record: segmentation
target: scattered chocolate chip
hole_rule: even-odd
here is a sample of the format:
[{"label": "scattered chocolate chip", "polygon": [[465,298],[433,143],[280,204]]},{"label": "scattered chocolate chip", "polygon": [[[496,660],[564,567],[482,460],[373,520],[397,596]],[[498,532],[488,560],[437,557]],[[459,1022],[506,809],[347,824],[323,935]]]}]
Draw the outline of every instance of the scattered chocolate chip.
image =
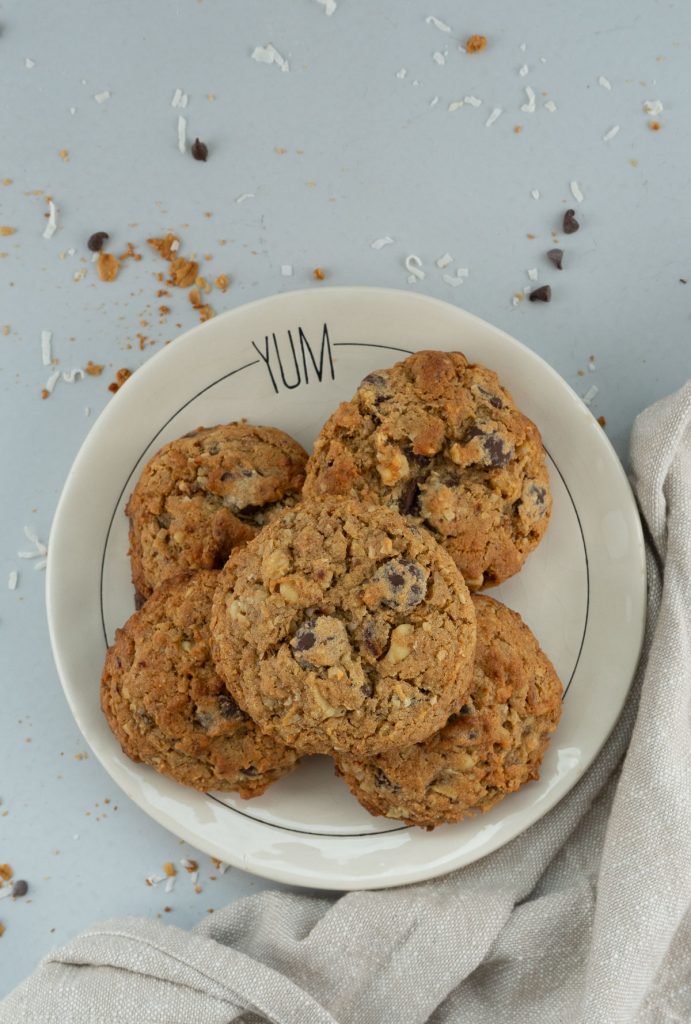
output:
[{"label": "scattered chocolate chip", "polygon": [[408,461],[413,463],[421,468],[428,466],[432,461],[431,457],[416,453],[410,448],[405,448],[405,454]]},{"label": "scattered chocolate chip", "polygon": [[476,437],[485,437],[485,432],[474,423],[466,429],[461,439],[461,444],[466,444]]},{"label": "scattered chocolate chip", "polygon": [[398,609],[410,609],[417,606],[424,600],[429,573],[418,564],[408,559],[398,557],[391,559],[378,568],[373,577],[373,582],[382,583],[385,593],[381,603],[385,606]]},{"label": "scattered chocolate chip", "polygon": [[365,621],[362,636],[365,649],[376,659],[383,655],[388,644],[390,630],[388,625],[384,620],[376,618],[372,618]]},{"label": "scattered chocolate chip", "polygon": [[530,302],[544,302],[546,303],[551,301],[551,285],[544,285],[530,292],[529,296]]},{"label": "scattered chocolate chip", "polygon": [[255,777],[260,774],[257,768],[253,766],[246,768],[241,768],[240,771],[241,774],[249,777]]},{"label": "scattered chocolate chip", "polygon": [[504,407],[502,400],[496,395],[481,386],[478,386],[478,390],[487,398],[489,402],[494,408],[501,409]]},{"label": "scattered chocolate chip", "polygon": [[489,434],[483,442],[483,446],[492,467],[502,467],[507,465],[511,458],[512,454],[512,447],[506,447],[502,438],[494,434]]},{"label": "scattered chocolate chip", "polygon": [[681,278],[679,278],[679,282],[683,284],[688,284],[687,279]]},{"label": "scattered chocolate chip", "polygon": [[314,645],[316,641],[316,636],[314,630],[314,623],[311,619],[309,622],[304,624],[296,633],[291,645],[298,651],[305,651],[311,649]]},{"label": "scattered chocolate chip", "polygon": [[92,233],[87,242],[87,246],[90,251],[95,252],[100,252],[105,242],[110,237],[108,233],[103,231]]},{"label": "scattered chocolate chip", "polygon": [[12,890],[12,897],[23,897],[28,893],[29,889],[28,883],[24,880],[20,879],[14,883]]},{"label": "scattered chocolate chip", "polygon": [[227,720],[246,720],[247,717],[245,713],[237,704],[233,697],[228,694],[220,694],[217,699],[219,711],[222,717]]},{"label": "scattered chocolate chip", "polygon": [[459,710],[458,714],[461,715],[467,715],[471,713],[471,708],[468,704],[464,704]]},{"label": "scattered chocolate chip", "polygon": [[380,375],[375,373],[371,373],[366,376],[363,379],[360,386],[368,384],[376,389],[380,389],[384,387],[386,383],[385,379]]},{"label": "scattered chocolate chip", "polygon": [[536,503],[541,505],[544,504],[546,492],[545,488],[534,484],[530,487],[530,492],[534,495]]},{"label": "scattered chocolate chip", "polygon": [[140,610],[144,605],[146,601],[146,597],[139,592],[135,590],[134,595],[134,600],[135,610]]},{"label": "scattered chocolate chip", "polygon": [[573,234],[579,230],[580,225],[576,218],[574,209],[569,209],[564,213],[563,222],[563,229],[565,234]]},{"label": "scattered chocolate chip", "polygon": [[364,696],[368,697],[372,697],[374,695],[375,689],[373,681],[369,680],[364,684],[360,688]]},{"label": "scattered chocolate chip", "polygon": [[398,506],[399,512],[403,515],[413,514],[417,511],[418,505],[419,491],[418,480],[414,478],[406,483],[398,500]]},{"label": "scattered chocolate chip", "polygon": [[387,789],[393,792],[396,792],[400,791],[400,787],[396,784],[392,782],[380,768],[375,767],[373,773],[375,785],[381,788]]},{"label": "scattered chocolate chip", "polygon": [[196,137],[191,149],[191,153],[194,159],[198,161],[206,162],[208,155],[208,147]]},{"label": "scattered chocolate chip", "polygon": [[558,270],[563,270],[563,250],[557,248],[547,251],[547,257]]}]

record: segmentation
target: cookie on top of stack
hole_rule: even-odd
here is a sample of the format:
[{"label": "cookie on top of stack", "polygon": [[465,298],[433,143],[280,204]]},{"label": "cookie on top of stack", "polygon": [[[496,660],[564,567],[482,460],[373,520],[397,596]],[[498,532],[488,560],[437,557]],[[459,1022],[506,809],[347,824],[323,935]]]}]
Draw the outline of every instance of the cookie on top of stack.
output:
[{"label": "cookie on top of stack", "polygon": [[255,796],[309,753],[331,754],[341,775],[365,809],[427,828],[485,810],[537,774],[561,708],[561,684],[551,664],[520,617],[495,600],[469,594],[514,575],[545,533],[551,510],[548,474],[538,428],[520,412],[494,373],[457,353],[419,352],[390,368],[370,373],[324,425],[310,457],[282,431],[240,423],[199,430],[165,446],[146,466],[128,504],[133,580],[140,604],[108,652],[101,685],[102,708],[125,753],[185,784]]}]

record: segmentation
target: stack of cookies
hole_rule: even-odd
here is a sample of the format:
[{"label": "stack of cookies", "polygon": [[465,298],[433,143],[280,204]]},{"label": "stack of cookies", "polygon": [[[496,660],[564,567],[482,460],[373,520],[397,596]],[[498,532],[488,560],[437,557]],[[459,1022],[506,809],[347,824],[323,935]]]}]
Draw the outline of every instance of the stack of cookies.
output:
[{"label": "stack of cookies", "polygon": [[125,753],[186,785],[255,797],[309,754],[328,754],[360,803],[370,812],[429,828],[487,809],[537,775],[561,708],[561,682],[532,633],[515,612],[478,592],[517,573],[547,528],[552,504],[539,430],[519,410],[492,370],[469,363],[461,353],[421,352],[388,369],[370,373],[324,425],[310,458],[294,440],[275,428],[238,423],[195,431],[165,446],[146,466],[129,501],[130,553],[138,609],[120,631],[107,655],[101,683],[102,708]]}]

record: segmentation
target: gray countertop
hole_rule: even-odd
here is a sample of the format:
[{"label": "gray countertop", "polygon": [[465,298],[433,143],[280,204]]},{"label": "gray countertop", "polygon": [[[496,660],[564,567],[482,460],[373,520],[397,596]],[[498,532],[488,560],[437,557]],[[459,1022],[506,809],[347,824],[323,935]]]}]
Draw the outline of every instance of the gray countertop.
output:
[{"label": "gray countertop", "polygon": [[[633,418],[646,405],[681,385],[690,374],[691,250],[687,192],[691,154],[691,5],[637,0],[473,3],[340,0],[331,17],[316,0],[121,2],[0,3],[0,226],[16,230],[0,236],[0,429],[4,488],[0,541],[0,858],[31,885],[25,898],[0,900],[0,996],[26,975],[45,952],[96,920],[119,914],[157,914],[186,927],[210,910],[268,884],[232,869],[224,873],[150,820],[123,796],[88,752],[64,701],[52,660],[44,612],[43,573],[17,552],[33,548],[24,527],[46,542],[61,486],[82,440],[110,396],[108,386],[120,366],[133,369],[199,318],[182,289],[160,297],[162,264],[145,239],[175,230],[185,254],[196,253],[209,280],[227,273],[231,287],[207,297],[217,312],[278,291],[320,285],[312,270],[323,267],[326,283],[414,288],[462,306],[501,327],[543,356],[606,421],[606,430],[624,461]],[[141,260],[125,259],[115,282],[100,281],[85,242],[97,229],[110,232],[109,250],[120,255],[131,241]],[[144,881],[184,855],[199,860],[198,888],[182,869],[172,892]],[[68,383],[61,378],[45,401],[40,392],[55,369],[83,368],[88,360],[105,365],[104,373]],[[210,148],[206,164],[178,150],[178,116],[185,117],[188,143],[199,136]],[[250,58],[255,48],[270,43],[289,62],[289,71]],[[511,301],[517,292],[550,283],[551,304]],[[488,49],[470,56],[458,47],[473,32],[487,35]],[[42,364],[41,331],[51,331],[55,367]],[[410,285],[404,260],[418,256],[426,277]],[[560,220],[574,206],[582,229],[565,237]],[[565,252],[563,272],[552,267],[545,253],[557,243]],[[45,239],[49,195],[57,208],[57,231]],[[470,271],[460,287],[443,280],[460,267]],[[177,88],[188,97],[185,107],[171,106]],[[455,261],[442,270],[434,262],[448,251]],[[658,100],[662,112],[647,115],[643,103]],[[5,583],[13,570],[20,574],[16,591]],[[450,33],[426,20],[430,14],[450,26]],[[574,200],[569,183],[577,181],[584,199]],[[376,250],[371,243],[388,235],[393,243]]]}]

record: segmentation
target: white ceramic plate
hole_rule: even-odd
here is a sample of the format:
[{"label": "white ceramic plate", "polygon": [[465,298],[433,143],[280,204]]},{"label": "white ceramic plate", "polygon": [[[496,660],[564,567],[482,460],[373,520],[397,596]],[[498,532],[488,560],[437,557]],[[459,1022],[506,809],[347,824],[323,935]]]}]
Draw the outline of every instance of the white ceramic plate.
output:
[{"label": "white ceramic plate", "polygon": [[[273,880],[324,889],[384,888],[433,877],[480,858],[515,837],[549,810],[571,789],[604,743],[624,703],[641,646],[645,604],[645,573],[641,527],[627,479],[604,433],[582,402],[545,362],[503,332],[452,305],[406,292],[361,288],[322,288],[278,296],[243,306],[190,331],[145,364],[110,403],[89,434],[68,476],[53,524],[47,573],[47,607],[54,655],[67,698],[81,732],[110,775],[135,802],[166,828],[212,856]],[[539,425],[547,451],[554,501],[552,521],[543,542],[519,575],[491,593],[521,613],[554,663],[565,685],[563,716],[543,764],[541,777],[484,815],[428,832],[367,815],[336,776],[328,758],[311,758],[255,800],[196,793],[128,760],[111,734],[99,707],[99,679],[107,644],[133,610],[124,505],[143,465],[163,444],[193,428],[243,418],[284,429],[309,449],[323,421],[370,370],[387,366],[419,348],[456,349],[496,370],[520,407]]]}]

